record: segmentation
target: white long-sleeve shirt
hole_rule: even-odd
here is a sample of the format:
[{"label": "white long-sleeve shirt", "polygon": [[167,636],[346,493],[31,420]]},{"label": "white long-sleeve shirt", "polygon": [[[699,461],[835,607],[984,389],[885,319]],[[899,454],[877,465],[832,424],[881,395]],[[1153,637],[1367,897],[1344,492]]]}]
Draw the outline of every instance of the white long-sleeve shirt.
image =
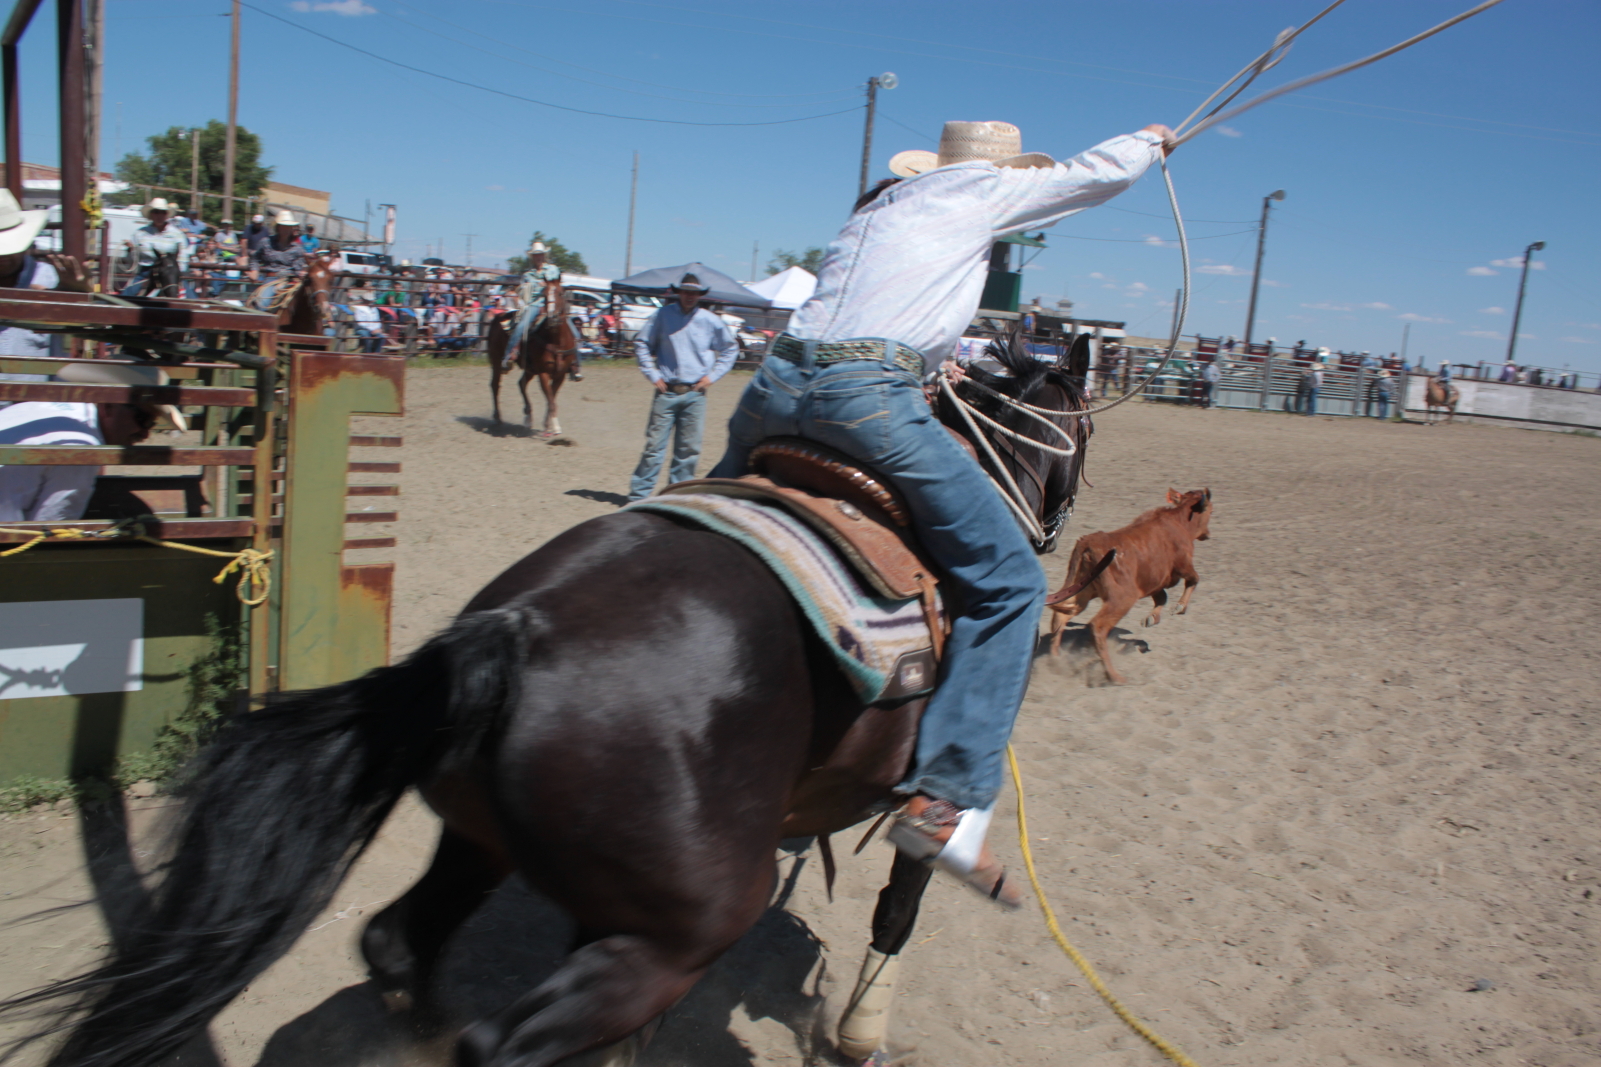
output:
[{"label": "white long-sleeve shirt", "polygon": [[981,160],[938,168],[894,185],[852,217],[829,248],[819,272],[816,293],[792,317],[788,331],[796,337],[827,342],[876,337],[894,340],[921,351],[931,366],[949,357],[978,308],[993,243],[1001,236],[1051,225],[1063,218],[1102,203],[1128,188],[1161,156],[1160,137],[1144,131],[1114,138],[1050,168],[1002,168]]}]

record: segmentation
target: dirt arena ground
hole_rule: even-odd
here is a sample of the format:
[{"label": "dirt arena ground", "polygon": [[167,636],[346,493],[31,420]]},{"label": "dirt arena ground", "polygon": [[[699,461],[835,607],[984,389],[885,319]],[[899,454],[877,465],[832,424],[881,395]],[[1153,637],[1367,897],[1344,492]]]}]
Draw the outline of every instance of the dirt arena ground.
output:
[{"label": "dirt arena ground", "polygon": [[[1176,488],[1211,487],[1217,501],[1212,540],[1197,547],[1201,584],[1190,613],[1142,630],[1136,608],[1116,639],[1128,686],[1112,688],[1082,642],[1039,662],[1016,736],[1041,874],[1067,933],[1129,1005],[1205,1067],[1452,1065],[1588,1067],[1601,1061],[1601,978],[1596,931],[1601,875],[1597,732],[1601,602],[1601,439],[1536,432],[1184,410],[1134,402],[1099,419],[1080,507],[1067,536],[1119,526]],[[554,534],[619,503],[640,446],[648,392],[631,368],[604,366],[562,392],[564,442],[488,434],[485,368],[418,369],[410,376],[407,417],[359,420],[367,430],[405,434],[394,651],[410,650],[500,569]],[[1144,1065],[1161,1061],[1109,1013],[1050,941],[1036,910],[1002,915],[956,887],[935,881],[907,956],[891,1039],[900,1062],[921,1067]],[[847,843],[832,904],[813,856],[778,858],[785,897],[672,1013],[644,1062],[657,1067],[726,1067],[833,1062],[824,1041],[857,968],[890,852],[880,844],[851,859]],[[353,950],[363,915],[402,892],[428,860],[434,820],[409,801],[295,951],[255,983],[180,1062],[265,1067],[357,1067],[445,1063],[438,1050],[413,1046],[385,1020]],[[83,899],[126,882],[128,849],[116,809],[97,813],[39,812],[0,821],[0,920]],[[513,885],[473,920],[452,951],[445,986],[463,1018],[503,1005],[554,967],[567,931],[549,907]],[[0,993],[70,972],[105,938],[96,909],[82,907],[0,933]],[[742,374],[715,388],[706,456],[715,458]],[[992,839],[1009,863],[1019,863],[1009,790]],[[163,801],[129,801],[136,831]],[[1054,586],[1066,564],[1066,549],[1044,561]]]}]

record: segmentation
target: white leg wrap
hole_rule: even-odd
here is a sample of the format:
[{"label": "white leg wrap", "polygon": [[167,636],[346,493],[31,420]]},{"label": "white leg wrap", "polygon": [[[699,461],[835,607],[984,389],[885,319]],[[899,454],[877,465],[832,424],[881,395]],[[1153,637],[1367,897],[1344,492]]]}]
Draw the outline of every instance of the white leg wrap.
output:
[{"label": "white leg wrap", "polygon": [[960,877],[970,874],[978,861],[993,814],[993,806],[983,809],[968,809],[963,812],[947,844],[932,860],[936,866]]},{"label": "white leg wrap", "polygon": [[869,946],[850,1005],[839,1026],[839,1051],[851,1059],[864,1060],[881,1047],[886,1036],[899,962],[898,956],[881,954]]}]

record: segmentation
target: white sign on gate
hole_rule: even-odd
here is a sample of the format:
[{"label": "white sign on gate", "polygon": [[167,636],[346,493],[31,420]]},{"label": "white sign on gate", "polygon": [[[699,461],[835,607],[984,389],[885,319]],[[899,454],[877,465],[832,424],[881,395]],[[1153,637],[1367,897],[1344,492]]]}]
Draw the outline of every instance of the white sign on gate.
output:
[{"label": "white sign on gate", "polygon": [[143,660],[143,599],[136,598],[0,603],[0,699],[10,699],[142,690]]}]

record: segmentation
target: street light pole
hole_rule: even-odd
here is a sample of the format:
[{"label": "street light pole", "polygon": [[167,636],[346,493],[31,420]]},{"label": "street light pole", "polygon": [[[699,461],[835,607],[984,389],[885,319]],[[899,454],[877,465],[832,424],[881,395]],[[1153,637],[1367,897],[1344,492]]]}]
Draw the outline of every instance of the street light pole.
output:
[{"label": "street light pole", "polygon": [[1246,323],[1244,331],[1244,341],[1248,345],[1252,340],[1265,243],[1265,238],[1271,202],[1285,200],[1285,190],[1280,189],[1264,197],[1261,218],[1259,225],[1258,242]]},{"label": "street light pole", "polygon": [[859,180],[858,197],[866,192],[869,180],[872,144],[876,111],[876,94],[878,89],[893,89],[898,83],[897,77],[891,72],[867,79],[867,96],[863,151]]},{"label": "street light pole", "polygon": [[1506,361],[1513,362],[1519,329],[1527,279],[1533,252],[1542,251],[1546,246],[1544,241],[1537,241],[1527,247],[1524,255],[1519,288],[1508,345]]}]

